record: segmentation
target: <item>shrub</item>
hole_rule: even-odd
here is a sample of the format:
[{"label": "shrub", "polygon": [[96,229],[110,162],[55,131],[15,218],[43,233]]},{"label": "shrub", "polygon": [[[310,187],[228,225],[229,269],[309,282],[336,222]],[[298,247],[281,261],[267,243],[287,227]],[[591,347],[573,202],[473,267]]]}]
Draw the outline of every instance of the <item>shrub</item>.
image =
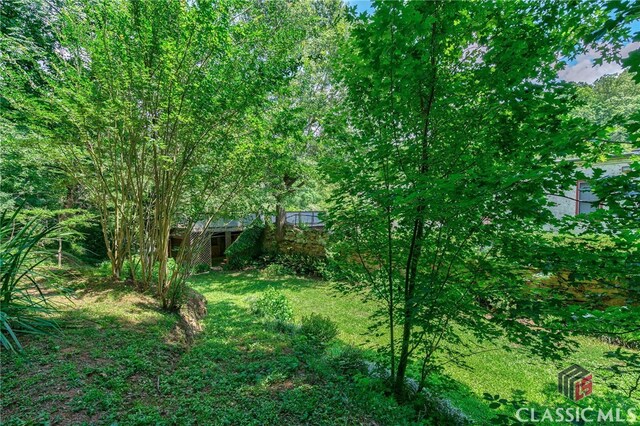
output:
[{"label": "shrub", "polygon": [[270,320],[282,323],[290,321],[293,315],[293,312],[289,302],[285,295],[272,288],[268,288],[254,303],[253,301],[251,308],[254,313]]},{"label": "shrub", "polygon": [[304,316],[301,322],[300,333],[306,337],[313,345],[322,347],[325,346],[337,336],[337,326],[329,317],[313,313],[309,316]]},{"label": "shrub", "polygon": [[365,362],[365,358],[363,352],[359,349],[352,346],[346,346],[336,355],[331,358],[331,363],[336,370],[340,371],[343,375],[352,376],[358,374],[363,374],[367,373],[367,366]]},{"label": "shrub", "polygon": [[265,264],[273,264],[280,265],[285,270],[296,275],[318,277],[323,277],[326,266],[326,261],[324,258],[296,253],[279,253],[277,254],[271,254],[263,257],[262,260]]},{"label": "shrub", "polygon": [[96,273],[101,276],[107,277],[111,276],[111,271],[112,273],[111,266],[111,262],[108,260],[101,262],[96,269]]},{"label": "shrub", "polygon": [[210,268],[208,264],[204,263],[198,263],[194,268],[195,273],[202,273],[210,271]]},{"label": "shrub", "polygon": [[[130,259],[126,259],[123,263],[120,279],[132,279],[137,282],[142,280],[142,271],[139,255],[133,255]],[[174,258],[168,258],[167,263],[167,275],[171,276],[178,266]],[[106,261],[100,264],[99,269],[100,274],[104,274],[106,276],[110,275],[111,271],[110,261]],[[158,279],[159,262],[156,262],[153,269],[151,279],[153,284],[157,283]]]},{"label": "shrub", "polygon": [[227,261],[225,269],[236,270],[241,269],[247,266],[259,256],[261,251],[261,240],[263,236],[265,225],[260,219],[256,219],[245,231],[241,233],[235,241],[226,249],[225,254]]},{"label": "shrub", "polygon": [[135,281],[140,281],[142,278],[142,270],[140,262],[140,259],[138,255],[134,255],[124,261],[122,266],[120,279],[131,279]]},{"label": "shrub", "polygon": [[36,281],[36,267],[47,259],[51,253],[42,249],[43,242],[55,228],[47,227],[39,222],[37,216],[24,224],[19,223],[17,216],[23,208],[19,208],[10,215],[6,209],[0,214],[0,344],[7,350],[15,351],[23,349],[16,333],[46,333],[48,329],[56,329],[55,322],[48,320],[40,315],[50,313],[53,309]]},{"label": "shrub", "polygon": [[295,273],[285,266],[275,263],[271,263],[264,268],[260,271],[263,276],[271,278],[275,278],[289,275],[293,275]]}]

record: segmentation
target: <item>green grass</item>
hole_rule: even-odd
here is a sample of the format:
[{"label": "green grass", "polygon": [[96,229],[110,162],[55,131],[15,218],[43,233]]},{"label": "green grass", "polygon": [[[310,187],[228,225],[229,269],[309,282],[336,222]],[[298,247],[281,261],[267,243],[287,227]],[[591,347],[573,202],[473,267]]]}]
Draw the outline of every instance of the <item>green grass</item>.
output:
[{"label": "green grass", "polygon": [[[240,300],[243,296],[216,292],[212,283],[212,291],[207,292],[209,313],[205,321],[205,331],[188,351],[174,337],[175,316],[162,313],[154,300],[130,291],[93,286],[77,291],[73,305],[63,306],[57,319],[64,328],[64,334],[56,336],[35,336],[25,339],[26,352],[18,356],[2,352],[2,425],[46,424],[103,424],[107,425],[192,424],[249,425],[278,424],[410,424],[415,412],[407,407],[398,407],[393,399],[379,392],[380,384],[370,380],[360,380],[338,369],[336,347],[329,353],[310,349],[294,334],[279,331],[250,314]],[[210,274],[205,279],[214,280],[223,276]]]},{"label": "green grass", "polygon": [[[177,320],[175,316],[162,313],[153,299],[128,290],[93,284],[78,288],[73,304],[63,306],[57,318],[65,333],[57,336],[32,336],[25,340],[26,352],[19,356],[2,352],[2,424],[117,424],[121,425],[176,424],[395,424],[428,423],[411,408],[397,405],[385,392],[381,382],[340,370],[336,359],[346,344],[361,347],[370,358],[376,359],[375,347],[386,342],[386,337],[372,335],[368,330],[373,305],[364,303],[355,295],[345,295],[336,291],[331,283],[295,277],[269,278],[257,271],[235,273],[217,272],[194,277],[194,287],[206,296],[209,310],[203,333],[190,349],[185,350],[172,331]],[[592,339],[578,339],[574,355],[558,364],[542,361],[515,347],[510,352],[501,348],[505,341],[476,342],[487,351],[468,357],[466,367],[448,363],[443,374],[431,377],[430,384],[480,424],[486,424],[496,413],[483,398],[484,393],[527,399],[532,406],[543,407],[566,402],[555,390],[556,371],[572,363],[578,363],[591,370],[595,376],[594,396],[589,398],[590,404],[617,397],[621,407],[629,406],[629,402],[608,391],[602,379],[603,353],[613,347]],[[271,286],[281,291],[289,298],[294,311],[294,323],[313,312],[331,317],[339,327],[338,342],[325,351],[311,350],[301,342],[295,333],[283,332],[261,321],[249,312],[249,302]]]},{"label": "green grass", "polygon": [[[606,367],[611,364],[604,357],[604,353],[617,348],[593,338],[575,338],[571,345],[574,349],[571,356],[556,362],[542,360],[500,338],[490,342],[479,342],[470,334],[462,334],[465,339],[478,345],[477,353],[466,358],[464,367],[450,362],[445,365],[444,374],[432,377],[430,382],[456,406],[475,420],[482,423],[487,422],[500,411],[512,415],[515,410],[509,406],[502,406],[499,411],[489,408],[489,401],[485,400],[484,394],[498,395],[508,400],[526,400],[532,407],[553,407],[567,404],[567,400],[556,391],[557,372],[575,363],[586,368],[594,374],[594,396],[582,401],[582,405],[634,407],[634,403],[609,389],[604,379]],[[313,312],[329,316],[339,325],[339,338],[344,342],[372,350],[377,346],[387,344],[387,336],[375,336],[367,330],[372,322],[369,317],[374,307],[371,303],[365,303],[356,295],[346,295],[339,293],[331,283],[294,277],[268,278],[256,271],[237,273],[213,274],[199,277],[195,284],[196,288],[205,294],[209,300],[227,300],[240,306],[246,306],[247,300],[270,286],[280,290],[293,302],[295,321]]]}]

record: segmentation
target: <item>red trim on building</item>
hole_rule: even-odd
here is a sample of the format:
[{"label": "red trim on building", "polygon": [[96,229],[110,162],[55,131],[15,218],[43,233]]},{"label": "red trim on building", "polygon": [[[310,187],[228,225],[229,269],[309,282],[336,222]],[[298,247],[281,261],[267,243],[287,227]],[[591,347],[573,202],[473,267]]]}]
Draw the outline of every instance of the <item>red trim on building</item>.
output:
[{"label": "red trim on building", "polygon": [[576,184],[576,188],[575,205],[575,214],[576,216],[579,214],[580,194],[580,184],[582,183],[586,183],[586,181],[582,180],[578,180]]}]

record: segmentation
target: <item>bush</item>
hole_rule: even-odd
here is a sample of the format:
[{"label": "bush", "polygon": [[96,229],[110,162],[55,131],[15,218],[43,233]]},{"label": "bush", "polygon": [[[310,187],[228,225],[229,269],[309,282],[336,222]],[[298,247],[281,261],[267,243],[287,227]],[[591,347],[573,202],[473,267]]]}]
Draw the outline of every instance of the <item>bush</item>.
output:
[{"label": "bush", "polygon": [[279,253],[277,254],[271,254],[263,257],[262,260],[265,264],[273,264],[280,265],[284,270],[297,275],[317,277],[323,277],[326,266],[326,260],[323,258],[295,253]]},{"label": "bush", "polygon": [[347,376],[353,376],[357,374],[363,374],[367,373],[367,366],[365,362],[365,358],[363,352],[359,349],[352,346],[345,346],[339,353],[331,358],[331,363],[336,370]]},{"label": "bush", "polygon": [[258,315],[279,323],[284,323],[290,321],[293,315],[293,312],[289,302],[285,295],[272,288],[268,288],[251,306],[251,310]]},{"label": "bush", "polygon": [[200,263],[200,264],[195,265],[194,269],[195,273],[202,273],[210,271],[210,267],[208,264],[204,263]]},{"label": "bush", "polygon": [[271,263],[264,268],[260,271],[263,276],[270,278],[275,278],[290,275],[294,275],[294,272],[285,266],[275,263]]},{"label": "bush", "polygon": [[111,266],[111,262],[108,260],[101,262],[96,269],[97,274],[101,276],[107,277],[111,276],[111,271],[112,273]]},{"label": "bush", "polygon": [[12,215],[6,209],[0,214],[0,343],[6,350],[17,351],[23,349],[16,333],[46,333],[48,329],[56,329],[56,323],[41,316],[50,313],[53,309],[38,284],[36,277],[36,267],[47,259],[51,253],[42,249],[43,243],[54,229],[41,224],[37,217],[23,224],[16,219],[22,208],[18,208]]},{"label": "bush", "polygon": [[[125,260],[122,264],[122,277],[126,277],[133,280],[135,282],[142,282],[142,267],[140,263],[140,256],[134,255],[129,259]],[[170,257],[167,261],[167,276],[171,276],[178,266],[174,258]],[[158,267],[161,265],[157,262],[153,265],[153,269],[151,272],[151,282],[146,284],[156,284],[158,281]],[[105,269],[105,272],[109,267],[109,271],[111,270],[108,262],[104,262],[100,267]]]},{"label": "bush", "polygon": [[225,254],[227,261],[224,269],[235,270],[241,269],[247,266],[259,256],[261,252],[261,241],[264,233],[265,225],[260,219],[256,219],[245,231],[241,233],[235,241],[226,249]]},{"label": "bush", "polygon": [[337,326],[329,317],[313,313],[309,316],[304,316],[301,322],[300,333],[306,337],[312,345],[323,347],[325,346],[337,336]]}]

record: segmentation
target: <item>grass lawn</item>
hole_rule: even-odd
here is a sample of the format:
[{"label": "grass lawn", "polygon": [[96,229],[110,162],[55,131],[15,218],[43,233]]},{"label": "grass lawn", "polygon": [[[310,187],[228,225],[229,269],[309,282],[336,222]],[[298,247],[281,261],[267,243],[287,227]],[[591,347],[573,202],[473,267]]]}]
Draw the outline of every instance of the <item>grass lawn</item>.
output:
[{"label": "grass lawn", "polygon": [[[94,284],[79,285],[73,300],[61,309],[59,319],[65,333],[54,336],[34,336],[24,340],[26,352],[18,356],[2,352],[2,424],[117,424],[122,425],[179,424],[410,424],[422,421],[411,408],[399,406],[389,397],[384,395],[379,382],[356,376],[339,362],[343,344],[364,347],[374,358],[373,345],[385,341],[384,335],[367,342],[366,336],[371,308],[352,295],[346,296],[335,291],[330,283],[294,277],[267,278],[257,271],[236,273],[213,272],[195,277],[193,286],[207,297],[209,310],[203,334],[187,351],[172,333],[177,317],[160,312],[154,299],[130,291]],[[565,401],[554,389],[558,369],[573,363],[580,364],[594,372],[595,382],[592,402],[616,396],[607,392],[599,374],[603,353],[613,347],[591,339],[580,339],[572,357],[557,365],[536,360],[520,351],[506,351],[495,346],[503,342],[491,342],[490,351],[469,357],[468,368],[448,364],[443,375],[432,378],[450,400],[480,424],[485,424],[495,413],[482,398],[483,393],[499,394],[503,397],[524,397],[534,405],[545,406]],[[271,286],[281,290],[291,301],[296,322],[302,316],[315,312],[330,316],[339,326],[339,343],[324,352],[310,350],[299,342],[294,334],[279,331],[261,322],[248,311],[248,300]]]},{"label": "grass lawn", "polygon": [[[441,392],[445,395],[460,409],[478,422],[484,423],[496,415],[497,411],[489,408],[490,403],[482,396],[486,393],[510,400],[527,400],[532,407],[545,407],[566,406],[568,401],[557,392],[557,373],[572,364],[579,364],[594,373],[594,395],[580,402],[582,406],[595,406],[633,408],[634,403],[609,389],[603,379],[604,367],[611,364],[604,358],[604,354],[617,348],[593,338],[575,338],[573,354],[560,362],[544,361],[505,341],[479,342],[471,335],[467,335],[467,340],[478,343],[479,353],[466,358],[466,366],[459,366],[452,363],[446,364],[444,374],[432,377],[431,381],[434,386],[442,386]],[[369,313],[373,307],[364,303],[356,295],[345,295],[336,291],[331,283],[294,277],[267,278],[255,270],[251,272],[209,274],[198,278],[194,286],[210,300],[226,300],[244,307],[247,300],[270,286],[280,290],[291,300],[296,319],[314,312],[329,316],[339,325],[339,339],[345,343],[371,349],[377,344],[387,344],[386,336],[373,337],[367,332],[370,324]],[[513,414],[515,409],[503,406],[499,412]],[[504,350],[505,345],[513,350]]]},{"label": "grass lawn", "polygon": [[[297,342],[294,335],[278,331],[262,323],[230,294],[217,293],[212,283],[212,291],[207,291],[209,313],[205,321],[205,330],[194,346],[187,350],[174,339],[175,316],[162,313],[153,299],[130,291],[92,285],[77,290],[72,302],[62,308],[58,319],[65,332],[60,335],[23,338],[27,350],[21,355],[12,355],[3,350],[1,379],[2,425],[69,424],[139,425],[172,424],[182,425],[347,424],[408,424],[415,412],[407,407],[398,407],[391,398],[383,395],[373,382],[351,380],[337,355],[311,351]],[[224,276],[209,274],[208,281]]]}]

